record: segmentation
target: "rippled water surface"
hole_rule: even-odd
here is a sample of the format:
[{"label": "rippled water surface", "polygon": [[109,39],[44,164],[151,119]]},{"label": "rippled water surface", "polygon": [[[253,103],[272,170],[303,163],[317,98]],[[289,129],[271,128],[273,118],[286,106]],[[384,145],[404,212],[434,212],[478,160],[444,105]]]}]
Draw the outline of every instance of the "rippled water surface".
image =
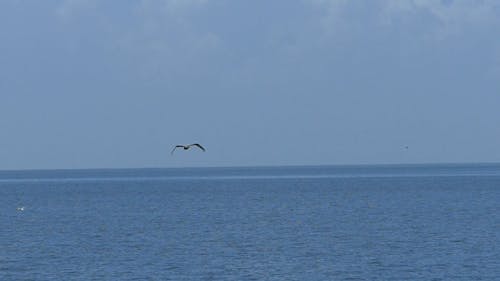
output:
[{"label": "rippled water surface", "polygon": [[0,280],[500,280],[500,165],[419,165],[415,166],[375,166],[175,169],[0,172]]}]

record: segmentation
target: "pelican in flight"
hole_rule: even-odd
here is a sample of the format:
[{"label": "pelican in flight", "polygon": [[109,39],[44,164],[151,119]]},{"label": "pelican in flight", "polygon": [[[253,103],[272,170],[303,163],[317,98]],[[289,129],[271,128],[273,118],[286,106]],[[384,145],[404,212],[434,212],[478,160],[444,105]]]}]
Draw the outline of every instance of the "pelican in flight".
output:
[{"label": "pelican in flight", "polygon": [[195,146],[199,148],[203,151],[205,152],[206,151],[204,147],[197,143],[192,143],[194,144],[184,145],[176,145],[171,152],[172,155],[176,149],[179,148],[184,148],[182,149],[187,150],[192,147]]}]

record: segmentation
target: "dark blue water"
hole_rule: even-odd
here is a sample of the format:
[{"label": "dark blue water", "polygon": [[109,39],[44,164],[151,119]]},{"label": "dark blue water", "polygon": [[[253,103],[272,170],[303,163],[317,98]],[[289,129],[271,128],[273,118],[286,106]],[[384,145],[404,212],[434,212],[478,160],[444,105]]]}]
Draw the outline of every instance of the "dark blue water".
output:
[{"label": "dark blue water", "polygon": [[500,280],[500,165],[479,165],[302,167],[114,170],[48,171],[0,171],[0,280]]}]

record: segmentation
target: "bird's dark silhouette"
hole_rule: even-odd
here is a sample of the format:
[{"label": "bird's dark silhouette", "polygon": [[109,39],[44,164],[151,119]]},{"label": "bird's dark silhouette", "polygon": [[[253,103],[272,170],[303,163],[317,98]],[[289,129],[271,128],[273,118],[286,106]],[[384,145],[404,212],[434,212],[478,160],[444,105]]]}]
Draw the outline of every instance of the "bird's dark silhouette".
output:
[{"label": "bird's dark silhouette", "polygon": [[194,146],[198,147],[200,149],[204,152],[207,150],[204,147],[197,143],[192,143],[194,144],[184,145],[176,145],[171,152],[172,155],[176,149],[179,148],[184,148],[182,149],[187,150]]}]

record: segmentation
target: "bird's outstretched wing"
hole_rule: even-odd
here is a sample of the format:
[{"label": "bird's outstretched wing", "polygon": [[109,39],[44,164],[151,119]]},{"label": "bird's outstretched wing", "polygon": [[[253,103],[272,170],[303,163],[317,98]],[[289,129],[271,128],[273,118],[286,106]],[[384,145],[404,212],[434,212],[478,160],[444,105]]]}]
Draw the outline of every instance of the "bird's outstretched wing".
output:
[{"label": "bird's outstretched wing", "polygon": [[192,146],[196,146],[201,149],[201,150],[205,152],[206,150],[204,147],[197,143],[192,144],[188,145],[191,147]]},{"label": "bird's outstretched wing", "polygon": [[172,149],[171,154],[172,155],[177,148],[184,147],[183,145],[177,145]]}]

